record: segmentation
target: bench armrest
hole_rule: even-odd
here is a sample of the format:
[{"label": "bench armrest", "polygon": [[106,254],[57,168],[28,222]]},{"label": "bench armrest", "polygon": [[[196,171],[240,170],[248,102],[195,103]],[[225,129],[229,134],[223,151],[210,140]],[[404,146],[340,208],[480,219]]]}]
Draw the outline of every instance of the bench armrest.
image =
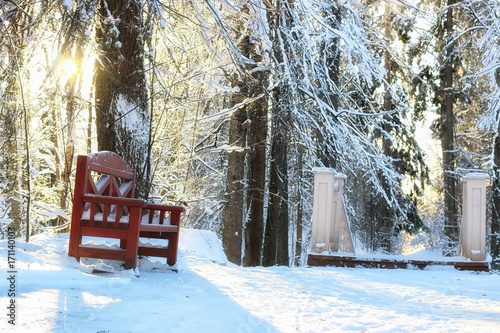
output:
[{"label": "bench armrest", "polygon": [[152,204],[148,203],[144,208],[145,209],[152,210],[156,210],[173,212],[177,212],[181,213],[185,211],[185,208],[182,206],[169,205],[157,204]]},{"label": "bench armrest", "polygon": [[98,195],[90,194],[84,194],[83,197],[83,201],[85,202],[101,204],[105,204],[121,206],[132,207],[143,208],[147,205],[146,201],[141,199],[127,198],[115,197]]},{"label": "bench armrest", "polygon": [[[169,223],[173,226],[180,226],[180,217],[181,213],[185,211],[185,208],[181,206],[168,205],[156,204],[147,204],[144,208],[144,210],[149,210],[147,220],[147,224],[150,225],[152,224],[154,219],[158,218],[159,225],[164,225],[163,223],[166,212],[171,212],[170,217]],[[159,212],[159,216],[155,217],[155,212]]]}]

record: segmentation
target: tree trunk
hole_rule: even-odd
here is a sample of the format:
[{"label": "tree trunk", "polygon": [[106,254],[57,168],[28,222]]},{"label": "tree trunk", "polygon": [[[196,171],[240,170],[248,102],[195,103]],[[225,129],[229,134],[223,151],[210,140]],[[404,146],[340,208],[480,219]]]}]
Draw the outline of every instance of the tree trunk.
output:
[{"label": "tree trunk", "polygon": [[[239,36],[238,48],[242,55],[251,60],[246,63],[239,63],[240,69],[238,79],[230,78],[239,89],[239,93],[233,96],[233,104],[244,104],[233,113],[230,126],[230,143],[244,148],[244,152],[233,151],[229,153],[226,186],[226,205],[224,215],[223,243],[229,260],[238,263],[241,257],[240,248],[243,240],[237,237],[244,237],[244,243],[243,266],[260,266],[263,232],[264,203],[266,164],[267,114],[267,100],[264,93],[264,87],[267,82],[267,70],[255,70],[262,60],[262,55],[258,41],[252,30],[246,28],[245,22],[241,20],[237,32],[245,32],[245,36]],[[245,4],[241,10],[246,16],[250,14],[250,8]],[[256,99],[250,103],[245,104],[245,99]]]},{"label": "tree trunk", "polygon": [[[328,87],[325,91],[320,93],[321,98],[326,104],[331,106],[336,112],[339,108],[339,90],[340,78],[339,74],[340,58],[340,37],[331,34],[331,39],[323,41],[320,47],[321,57],[325,59],[324,65],[327,70],[326,74]],[[331,149],[335,146],[331,143],[327,143],[330,139],[327,134],[326,138],[323,133],[327,133],[329,129],[315,129],[318,144],[317,155],[319,160],[325,167],[336,168],[337,164],[336,152]],[[326,3],[321,14],[327,17],[327,21],[332,29],[339,29],[342,21],[341,8],[337,2]]]},{"label": "tree trunk", "polygon": [[[15,97],[17,94],[15,86],[16,79],[13,75],[5,90],[3,98],[5,106],[2,109],[2,134],[6,139],[3,152],[4,153],[2,167],[5,171],[6,175],[8,193],[8,201],[10,208],[8,216],[11,221],[11,227],[16,229],[16,236],[19,236],[21,231],[23,211],[23,203],[21,197],[23,172],[19,149],[17,148],[23,144],[18,141],[20,126],[16,120],[21,116],[15,102]],[[11,66],[12,70],[15,71],[15,67]]]},{"label": "tree trunk", "polygon": [[[13,223],[12,227],[16,229],[18,236],[20,233],[24,198],[21,198],[23,186],[27,192],[24,196],[26,200],[25,211],[26,243],[30,238],[30,219],[32,195],[30,146],[29,127],[30,117],[26,103],[26,98],[23,83],[23,73],[25,58],[23,54],[28,40],[32,35],[32,7],[28,4],[16,5],[6,18],[7,23],[3,22],[2,37],[5,37],[5,46],[7,50],[9,67],[3,75],[7,83],[3,98],[7,103],[5,120],[9,122],[6,134],[9,140],[8,150],[14,154],[7,158],[8,185],[10,193],[9,201],[11,206],[10,216]],[[24,134],[24,161],[21,156],[18,143],[17,137]],[[20,125],[17,129],[16,118],[22,119],[22,130]]]},{"label": "tree trunk", "polygon": [[[289,115],[291,111],[288,107],[288,101],[289,97],[286,80],[280,86],[276,87],[272,93],[272,119],[270,160],[269,185],[269,199],[263,249],[262,262],[263,266],[284,265],[289,266],[289,239],[288,234],[289,228],[288,205],[288,149]],[[290,18],[285,8],[286,4],[277,2],[274,10],[268,11],[269,37],[274,45],[274,58],[279,67],[285,66],[283,53],[287,52],[288,45],[282,45],[282,30],[287,28],[286,26]]]},{"label": "tree trunk", "polygon": [[[223,247],[229,261],[241,266],[242,254],[242,239],[244,215],[245,165],[245,152],[236,150],[228,153],[228,163],[226,183],[225,204],[223,218]],[[231,116],[229,132],[229,145],[244,148],[246,145],[246,131],[242,125],[246,119],[246,110],[242,108],[235,111]],[[238,94],[233,97],[233,101],[242,98]]]},{"label": "tree trunk", "polygon": [[[302,263],[301,261],[303,249],[303,223],[304,225],[303,218],[304,213],[303,210],[303,204],[302,197],[303,192],[302,190],[303,186],[298,185],[298,199],[296,203],[297,215],[296,235],[295,254],[295,265],[299,267]],[[299,143],[298,148],[298,157],[297,155],[298,163],[298,178],[303,184],[303,154],[303,146]]]},{"label": "tree trunk", "polygon": [[[264,93],[264,87],[267,83],[268,70],[256,69],[261,65],[262,55],[258,38],[253,30],[246,27],[246,23],[243,18],[236,28],[237,32],[246,34],[238,37],[238,51],[249,60],[244,63],[236,63],[240,68],[238,76],[228,78],[240,89],[233,102],[243,104],[232,116],[230,128],[230,143],[245,144],[243,153],[233,152],[229,153],[227,178],[226,183],[226,205],[224,216],[223,242],[230,260],[237,263],[240,256],[239,247],[241,243],[237,236],[245,237],[243,261],[243,266],[260,266],[263,233],[264,203],[266,164],[267,114],[267,99]],[[246,5],[241,8],[244,17],[251,17],[250,7]],[[254,99],[251,103],[245,104],[245,99]],[[240,220],[242,224],[242,234],[240,230]]]},{"label": "tree trunk", "polygon": [[[25,166],[29,165],[29,143],[26,133],[26,123],[29,119],[26,106],[22,80],[26,49],[28,39],[32,36],[33,31],[32,14],[31,4],[24,3],[13,6],[5,4],[3,9],[5,14],[1,25],[2,45],[6,51],[4,67],[1,68],[2,86],[0,98],[0,136],[6,139],[0,145],[1,149],[0,166],[6,177],[6,186],[7,194],[6,201],[10,207],[7,214],[11,222],[10,227],[16,229],[16,237],[21,236],[24,220],[27,230],[27,240],[29,236],[29,213],[31,198],[30,180],[28,170]],[[19,139],[25,135],[24,140]],[[27,196],[24,191],[28,191]],[[24,144],[24,153],[22,148]]]},{"label": "tree trunk", "polygon": [[[445,45],[446,45],[444,62],[442,70],[442,96],[440,109],[441,111],[441,124],[442,126],[441,139],[444,179],[444,193],[445,235],[448,237],[447,252],[452,251],[455,246],[458,239],[458,227],[457,214],[458,212],[456,190],[456,179],[454,175],[456,158],[454,137],[455,125],[454,104],[455,96],[454,98],[453,62],[454,54],[453,45],[447,44],[451,41],[454,28],[453,17],[453,9],[449,6],[446,13],[445,27],[446,31]],[[448,6],[454,5],[454,0],[448,0]]]},{"label": "tree trunk", "polygon": [[494,171],[492,191],[492,218],[491,227],[490,250],[492,259],[492,268],[496,269],[500,268],[500,134],[497,134],[495,138],[494,147],[494,166],[493,171]]},{"label": "tree trunk", "polygon": [[[385,13],[385,33],[386,47],[384,53],[384,66],[386,71],[385,82],[386,80],[384,98],[384,111],[390,111],[393,109],[392,102],[392,95],[390,89],[392,82],[392,72],[391,67],[392,57],[390,53],[389,48],[392,42],[392,16],[390,4],[386,4]],[[374,221],[378,226],[379,234],[378,238],[382,240],[385,250],[391,252],[391,238],[393,226],[393,220],[389,204],[384,198],[378,198],[374,201],[380,204],[378,212],[378,221]],[[382,133],[383,151],[385,156],[394,158],[394,154],[391,145],[391,141],[387,136],[391,133],[390,118],[391,116],[386,114],[383,118],[384,122],[382,126],[384,133]],[[382,174],[381,176],[381,181],[384,191],[391,197],[388,181]]]},{"label": "tree trunk", "polygon": [[147,157],[148,153],[149,131],[151,121],[148,105],[145,73],[144,69],[143,50],[145,30],[142,26],[141,17],[142,13],[141,2],[132,0],[100,0],[99,5],[100,25],[96,30],[96,36],[100,51],[99,57],[96,62],[96,71],[94,77],[98,149],[116,152],[126,160],[136,171],[136,197],[147,198],[150,185],[150,175],[146,173],[150,161]]},{"label": "tree trunk", "polygon": [[[332,106],[337,112],[339,108],[339,104],[340,64],[340,37],[337,36],[332,38],[330,50],[325,50],[327,53],[326,59],[326,63],[328,70],[328,76],[332,83],[332,87],[330,89],[330,94],[329,98]],[[329,17],[328,21],[332,29],[341,29],[342,20],[340,4],[337,2],[335,2],[330,5],[329,12]],[[334,155],[332,158],[335,159]]]},{"label": "tree trunk", "polygon": [[[243,262],[245,266],[260,266],[263,238],[264,200],[265,186],[266,162],[267,117],[267,99],[263,97],[248,106],[251,123],[248,132],[248,146],[251,150],[248,154],[248,194],[247,198],[248,202],[247,206],[249,210],[249,218],[245,227],[245,253]],[[250,88],[254,91],[253,96],[259,95],[263,93],[263,85],[268,78],[262,76],[258,71],[253,82],[254,86]]]},{"label": "tree trunk", "polygon": [[272,138],[272,143],[270,155],[269,203],[264,242],[262,266],[284,265],[289,266],[289,241],[288,233],[289,229],[288,204],[288,146],[289,142],[288,135],[289,118],[288,115],[290,111],[284,106],[288,104],[281,97],[287,98],[287,95],[282,93],[287,90],[284,87],[275,89],[273,96],[273,108],[272,113],[273,117],[271,134]]}]

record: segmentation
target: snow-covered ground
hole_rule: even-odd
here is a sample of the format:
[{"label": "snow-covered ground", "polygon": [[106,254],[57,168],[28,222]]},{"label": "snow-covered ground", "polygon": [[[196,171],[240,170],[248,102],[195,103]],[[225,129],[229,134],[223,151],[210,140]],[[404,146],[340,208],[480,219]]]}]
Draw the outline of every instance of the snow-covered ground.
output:
[{"label": "snow-covered ground", "polygon": [[[424,270],[390,270],[355,268],[243,268],[227,263],[220,242],[214,234],[208,231],[182,230],[177,273],[164,269],[163,265],[142,259],[137,271],[124,271],[116,267],[90,260],[82,264],[67,256],[68,234],[34,236],[29,244],[16,240],[15,326],[8,323],[9,289],[8,244],[6,240],[0,241],[0,331],[35,332],[199,332],[207,333],[244,332],[414,332],[500,332],[500,275],[492,273],[479,273],[458,271],[448,267],[435,267]],[[99,269],[111,270],[111,274],[92,274],[96,264]]]}]

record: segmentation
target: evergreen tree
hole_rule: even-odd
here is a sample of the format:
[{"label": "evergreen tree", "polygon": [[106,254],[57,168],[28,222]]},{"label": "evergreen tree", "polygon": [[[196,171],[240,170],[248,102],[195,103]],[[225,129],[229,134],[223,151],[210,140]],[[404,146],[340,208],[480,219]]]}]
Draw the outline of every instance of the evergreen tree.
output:
[{"label": "evergreen tree", "polygon": [[266,266],[279,265],[289,265],[289,226],[290,222],[289,211],[289,168],[288,164],[290,139],[291,113],[292,103],[291,99],[292,93],[290,76],[286,69],[287,65],[286,53],[290,53],[291,49],[285,34],[292,29],[294,16],[289,13],[295,9],[292,3],[271,2],[272,7],[268,7],[267,21],[269,25],[269,37],[273,44],[273,56],[275,71],[275,80],[281,82],[275,86],[271,94],[271,141],[269,175],[269,199],[265,231],[262,264]]},{"label": "evergreen tree", "polygon": [[[243,266],[256,266],[260,264],[263,238],[264,218],[264,202],[266,165],[267,121],[267,98],[265,94],[265,88],[267,84],[268,74],[264,67],[264,52],[261,48],[261,36],[245,20],[250,19],[255,19],[255,9],[250,2],[242,6],[242,15],[239,22],[236,39],[239,41],[237,46],[240,59],[236,64],[238,71],[232,84],[238,87],[238,92],[233,95],[235,112],[232,116],[229,136],[231,145],[240,145],[244,153],[230,154],[226,184],[226,204],[224,216],[224,224],[227,229],[223,231],[225,248],[234,251],[230,256],[234,262],[238,262],[238,249],[240,242],[239,236],[244,238]],[[240,232],[240,222],[242,227]]]},{"label": "evergreen tree", "polygon": [[144,65],[144,48],[146,39],[150,38],[150,27],[145,26],[142,18],[143,2],[132,0],[103,0],[98,3],[98,17],[96,31],[96,37],[99,53],[95,65],[96,69],[94,79],[98,150],[103,151],[112,151],[117,153],[135,169],[137,173],[136,195],[143,198],[147,198],[150,186],[150,175],[146,172],[149,170],[148,147],[151,121],[148,103]]}]

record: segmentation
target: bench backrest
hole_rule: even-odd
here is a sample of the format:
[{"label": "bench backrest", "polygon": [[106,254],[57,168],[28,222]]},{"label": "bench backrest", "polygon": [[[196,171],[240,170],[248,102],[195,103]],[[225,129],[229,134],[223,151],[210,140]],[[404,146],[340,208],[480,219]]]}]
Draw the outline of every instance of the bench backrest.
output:
[{"label": "bench backrest", "polygon": [[77,166],[75,182],[74,204],[81,205],[82,213],[92,211],[91,216],[88,217],[93,220],[96,214],[102,213],[107,221],[108,214],[112,214],[119,220],[121,216],[127,216],[128,214],[126,207],[121,207],[117,210],[117,206],[107,207],[104,205],[95,205],[96,207],[92,209],[89,203],[84,204],[83,197],[86,194],[90,194],[115,197],[128,198],[134,198],[135,184],[135,171],[119,156],[115,153],[111,152],[101,152],[87,155],[79,155],[77,161]]}]

